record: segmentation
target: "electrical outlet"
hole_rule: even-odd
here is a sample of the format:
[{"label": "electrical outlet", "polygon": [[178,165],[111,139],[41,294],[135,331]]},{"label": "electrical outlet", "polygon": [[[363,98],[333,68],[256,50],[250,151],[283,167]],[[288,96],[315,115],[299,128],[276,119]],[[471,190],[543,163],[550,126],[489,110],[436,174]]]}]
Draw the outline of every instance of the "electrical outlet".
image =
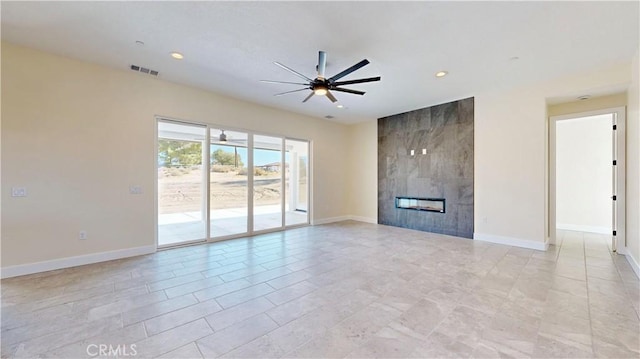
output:
[{"label": "electrical outlet", "polygon": [[143,193],[142,188],[142,187],[137,185],[133,185],[129,187],[129,193],[134,195],[138,195]]},{"label": "electrical outlet", "polygon": [[87,235],[87,231],[83,230],[82,229],[79,233],[79,239],[82,240],[86,240],[88,238]]},{"label": "electrical outlet", "polygon": [[27,191],[25,187],[12,187],[12,197],[26,197],[27,195]]}]

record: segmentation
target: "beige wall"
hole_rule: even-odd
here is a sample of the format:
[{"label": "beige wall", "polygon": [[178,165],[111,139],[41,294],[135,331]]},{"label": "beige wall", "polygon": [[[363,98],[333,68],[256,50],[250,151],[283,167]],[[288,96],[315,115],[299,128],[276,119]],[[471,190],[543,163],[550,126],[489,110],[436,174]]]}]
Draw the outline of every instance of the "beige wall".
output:
[{"label": "beige wall", "polygon": [[476,95],[475,132],[476,136],[475,163],[475,233],[529,244],[544,242],[547,236],[547,159],[547,110],[546,99],[574,93],[587,93],[591,90],[606,87],[616,88],[628,86],[631,76],[628,63],[601,69],[592,73],[573,76],[522,88]]},{"label": "beige wall", "polygon": [[[116,70],[56,56],[2,42],[2,257],[3,267],[108,251],[155,245],[154,231],[155,137],[156,115],[186,120],[217,124],[311,140],[313,148],[313,183],[315,195],[311,214],[314,221],[348,216],[348,163],[340,160],[349,149],[349,128],[343,125],[248,103],[124,70]],[[13,186],[27,187],[28,196],[24,198],[11,198],[10,193]],[[129,195],[128,187],[135,184],[143,187],[143,195]],[[78,232],[82,229],[88,232],[88,240],[78,241]]]},{"label": "beige wall", "polygon": [[377,119],[350,126],[349,171],[350,175],[349,190],[349,212],[354,219],[373,223],[377,223],[378,215],[378,197],[377,193],[378,179],[377,167],[378,163],[378,124]]},{"label": "beige wall", "polygon": [[545,192],[544,181],[545,155],[545,110],[544,97],[528,89],[520,89],[507,92],[480,94],[475,97],[475,161],[474,165],[475,217],[474,232],[483,236],[491,236],[495,239],[511,240],[544,241],[544,204]]},{"label": "beige wall", "polygon": [[583,112],[586,112],[610,108],[623,107],[627,105],[627,94],[624,92],[605,96],[594,97],[587,100],[577,101],[573,101],[564,103],[552,104],[548,106],[548,116],[558,116]]},{"label": "beige wall", "polygon": [[640,107],[639,103],[640,97],[639,83],[640,79],[640,70],[639,53],[637,51],[631,66],[632,76],[631,74],[632,83],[628,90],[627,125],[627,139],[626,143],[627,147],[626,168],[627,178],[626,183],[627,199],[626,222],[627,226],[626,237],[628,249],[635,262],[635,268],[637,269],[640,262]]}]

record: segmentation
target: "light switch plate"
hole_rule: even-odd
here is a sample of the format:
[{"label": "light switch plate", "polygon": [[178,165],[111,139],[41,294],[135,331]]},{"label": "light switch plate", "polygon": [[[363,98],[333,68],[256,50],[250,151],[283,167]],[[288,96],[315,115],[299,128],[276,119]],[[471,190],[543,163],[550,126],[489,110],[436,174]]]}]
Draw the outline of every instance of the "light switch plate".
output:
[{"label": "light switch plate", "polygon": [[137,185],[133,185],[129,187],[129,193],[133,195],[138,195],[143,193],[142,187]]},{"label": "light switch plate", "polygon": [[12,187],[12,197],[26,197],[27,195],[27,189],[24,187]]}]

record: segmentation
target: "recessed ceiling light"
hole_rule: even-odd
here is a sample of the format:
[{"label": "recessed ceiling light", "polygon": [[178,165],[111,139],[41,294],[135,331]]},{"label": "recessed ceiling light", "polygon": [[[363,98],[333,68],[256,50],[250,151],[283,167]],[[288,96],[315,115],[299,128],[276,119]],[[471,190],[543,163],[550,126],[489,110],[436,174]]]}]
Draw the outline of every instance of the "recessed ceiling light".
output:
[{"label": "recessed ceiling light", "polygon": [[171,52],[170,55],[175,59],[176,59],[180,60],[184,58],[184,55],[178,52]]},{"label": "recessed ceiling light", "polygon": [[337,107],[338,108],[342,109],[343,107],[344,109],[344,106],[340,104],[338,104]]},{"label": "recessed ceiling light", "polygon": [[440,71],[436,72],[435,76],[438,77],[443,77],[447,75],[449,73],[446,71]]}]

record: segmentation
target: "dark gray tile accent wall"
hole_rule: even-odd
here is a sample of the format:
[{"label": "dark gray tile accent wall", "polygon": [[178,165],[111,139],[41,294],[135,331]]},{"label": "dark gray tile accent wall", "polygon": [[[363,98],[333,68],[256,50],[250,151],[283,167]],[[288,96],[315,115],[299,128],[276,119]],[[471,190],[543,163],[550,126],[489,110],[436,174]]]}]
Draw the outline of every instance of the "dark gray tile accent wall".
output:
[{"label": "dark gray tile accent wall", "polygon": [[[469,238],[473,236],[474,176],[474,98],[469,98],[457,101],[378,119],[378,223],[395,226]],[[428,212],[394,208],[396,196],[446,198],[446,213]],[[428,154],[422,155],[422,149],[426,149]],[[411,150],[415,150],[415,156],[410,155]]]}]

